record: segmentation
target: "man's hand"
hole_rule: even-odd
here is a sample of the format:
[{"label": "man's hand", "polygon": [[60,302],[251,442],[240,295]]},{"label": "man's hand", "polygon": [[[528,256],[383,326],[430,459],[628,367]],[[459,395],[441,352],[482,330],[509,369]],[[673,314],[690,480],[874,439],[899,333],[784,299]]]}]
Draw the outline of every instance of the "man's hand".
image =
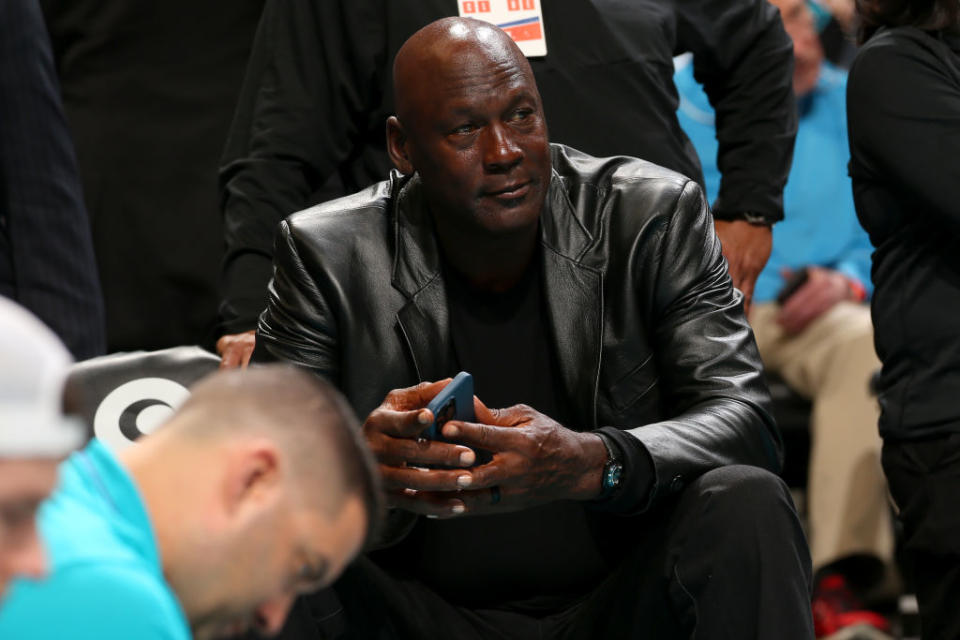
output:
[{"label": "man's hand", "polygon": [[216,349],[221,358],[220,368],[225,369],[238,368],[236,367],[247,368],[255,346],[255,331],[251,330],[242,333],[225,335],[216,342]]},{"label": "man's hand", "polygon": [[458,485],[462,490],[453,495],[435,491],[406,493],[403,498],[403,506],[410,510],[436,517],[446,517],[467,513],[471,514],[513,511],[558,500],[585,500],[597,497],[600,493],[602,472],[607,456],[606,448],[597,434],[575,432],[527,406],[521,405],[499,410],[490,410],[477,400],[475,406],[478,423],[451,421],[442,427],[444,436],[473,448],[490,452],[494,455],[489,463],[471,469],[455,472],[467,476]]},{"label": "man's hand", "polygon": [[[379,462],[389,505],[429,515],[455,515],[464,511],[464,506],[455,492],[469,484],[470,477],[467,471],[456,467],[468,467],[476,461],[476,453],[467,447],[423,439],[418,437],[433,420],[432,412],[424,408],[452,379],[447,379],[392,391],[387,396],[383,403],[368,416],[363,426],[364,435],[371,450]],[[417,498],[421,492],[446,492],[421,505]],[[443,465],[454,469],[427,469],[424,465]]]},{"label": "man's hand", "polygon": [[766,264],[772,249],[772,232],[769,226],[752,224],[745,221],[732,221],[714,220],[715,230],[721,242],[723,254],[727,261],[730,274],[734,285],[744,294],[744,311],[749,313],[754,287],[758,276]]},{"label": "man's hand", "polygon": [[[785,302],[777,313],[776,320],[787,334],[799,334],[813,321],[840,301],[853,299],[853,291],[846,276],[837,271],[820,267],[808,267],[809,275],[807,281]],[[785,268],[782,272],[783,277],[788,280],[793,273]]]}]

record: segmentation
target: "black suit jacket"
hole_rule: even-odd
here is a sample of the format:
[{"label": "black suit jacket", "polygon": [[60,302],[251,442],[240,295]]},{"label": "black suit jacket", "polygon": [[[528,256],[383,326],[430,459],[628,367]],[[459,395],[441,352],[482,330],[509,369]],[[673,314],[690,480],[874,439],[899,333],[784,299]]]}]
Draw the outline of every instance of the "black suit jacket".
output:
[{"label": "black suit jacket", "polygon": [[0,3],[0,294],[20,302],[54,330],[77,359],[89,358],[104,352],[104,327],[103,306],[87,216],[83,203],[72,143],[65,124],[48,36],[36,0],[5,0]]},{"label": "black suit jacket", "polygon": [[109,351],[152,350],[212,339],[218,301],[219,267],[224,239],[217,202],[217,167],[264,0],[163,0],[150,2],[123,0],[41,0],[53,43],[67,117],[76,145],[80,174],[90,215],[105,300]]},{"label": "black suit jacket", "polygon": [[[550,332],[566,394],[572,401],[578,423],[564,425],[577,431],[603,428],[627,450],[642,445],[653,464],[652,490],[622,496],[617,510],[633,514],[682,489],[693,477],[725,464],[750,464],[779,471],[781,442],[768,410],[769,399],[752,333],[742,313],[742,297],[732,286],[700,187],[688,178],[646,162],[623,157],[597,159],[559,145],[552,145],[553,177],[541,219],[542,271]],[[259,320],[257,358],[270,355],[304,365],[334,381],[362,418],[379,405],[390,390],[455,374],[451,355],[447,303],[437,243],[418,179],[394,176],[360,193],[297,213],[281,224],[268,307]]]}]

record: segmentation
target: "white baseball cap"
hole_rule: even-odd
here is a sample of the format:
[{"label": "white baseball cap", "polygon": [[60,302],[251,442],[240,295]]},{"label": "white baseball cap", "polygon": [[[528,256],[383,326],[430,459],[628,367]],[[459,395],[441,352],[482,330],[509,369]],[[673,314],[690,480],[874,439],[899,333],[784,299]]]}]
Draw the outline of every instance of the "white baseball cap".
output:
[{"label": "white baseball cap", "polygon": [[0,458],[53,458],[63,456],[84,442],[85,432],[81,419],[63,415],[63,388],[73,359],[56,335],[31,313],[14,302],[0,296]]}]

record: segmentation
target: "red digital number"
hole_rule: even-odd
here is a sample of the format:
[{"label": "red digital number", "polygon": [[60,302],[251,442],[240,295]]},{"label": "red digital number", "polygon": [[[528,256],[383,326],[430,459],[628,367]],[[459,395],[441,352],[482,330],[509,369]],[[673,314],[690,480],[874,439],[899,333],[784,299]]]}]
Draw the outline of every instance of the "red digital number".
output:
[{"label": "red digital number", "polygon": [[532,10],[535,8],[535,4],[534,0],[523,0],[523,8],[526,10]]},{"label": "red digital number", "polygon": [[463,4],[463,9],[464,13],[476,13],[476,3],[472,0],[466,0]]},{"label": "red digital number", "polygon": [[478,11],[482,13],[489,12],[491,11],[490,4],[489,0],[478,0]]},{"label": "red digital number", "polygon": [[508,0],[508,10],[512,11],[516,11],[519,10],[520,6],[520,0]]}]

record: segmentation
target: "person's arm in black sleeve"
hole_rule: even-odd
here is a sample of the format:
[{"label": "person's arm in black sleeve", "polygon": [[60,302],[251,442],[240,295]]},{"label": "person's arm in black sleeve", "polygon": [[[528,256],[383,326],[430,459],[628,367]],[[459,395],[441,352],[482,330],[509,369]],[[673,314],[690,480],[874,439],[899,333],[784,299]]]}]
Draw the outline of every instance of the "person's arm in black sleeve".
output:
[{"label": "person's arm in black sleeve", "polygon": [[656,270],[655,358],[672,419],[627,429],[608,427],[599,430],[617,443],[625,459],[623,486],[608,500],[596,507],[612,512],[628,514],[643,511],[663,497],[679,492],[692,480],[710,469],[732,464],[746,464],[780,472],[782,443],[769,409],[770,397],[762,376],[762,365],[750,328],[742,312],[740,295],[731,287],[701,188],[691,181],[685,187],[653,257],[637,269]]},{"label": "person's arm in black sleeve", "polygon": [[307,207],[311,196],[349,155],[370,101],[376,99],[377,74],[383,72],[385,40],[380,4],[369,0],[269,0],[262,17],[220,171],[221,204],[224,217],[226,249],[223,268],[222,330],[229,335],[254,329],[267,297],[267,284],[271,276],[272,246],[278,223],[289,214]]},{"label": "person's arm in black sleeve", "polygon": [[889,181],[889,187],[919,202],[915,210],[918,215],[930,216],[939,223],[960,232],[960,164],[956,159],[960,149],[960,93],[956,78],[950,76],[948,64],[918,42],[900,35],[895,40],[889,32],[877,36],[862,49],[850,72],[847,91],[848,123],[852,162]]},{"label": "person's arm in black sleeve", "polygon": [[702,85],[715,111],[718,148],[717,164],[722,176],[718,199],[714,204],[714,213],[723,220],[747,211],[771,223],[783,218],[783,189],[790,169],[797,126],[796,107],[792,89],[793,45],[782,25],[778,10],[764,0],[677,0],[677,50],[693,52],[694,76]]},{"label": "person's arm in black sleeve", "polygon": [[769,257],[772,240],[769,226],[783,218],[783,191],[790,168],[797,126],[796,107],[792,88],[793,48],[776,8],[762,0],[677,0],[677,51],[693,52],[694,75],[702,85],[715,110],[718,145],[717,165],[721,173],[719,194],[714,206],[716,225],[735,285],[743,291],[749,306],[755,281]]}]

